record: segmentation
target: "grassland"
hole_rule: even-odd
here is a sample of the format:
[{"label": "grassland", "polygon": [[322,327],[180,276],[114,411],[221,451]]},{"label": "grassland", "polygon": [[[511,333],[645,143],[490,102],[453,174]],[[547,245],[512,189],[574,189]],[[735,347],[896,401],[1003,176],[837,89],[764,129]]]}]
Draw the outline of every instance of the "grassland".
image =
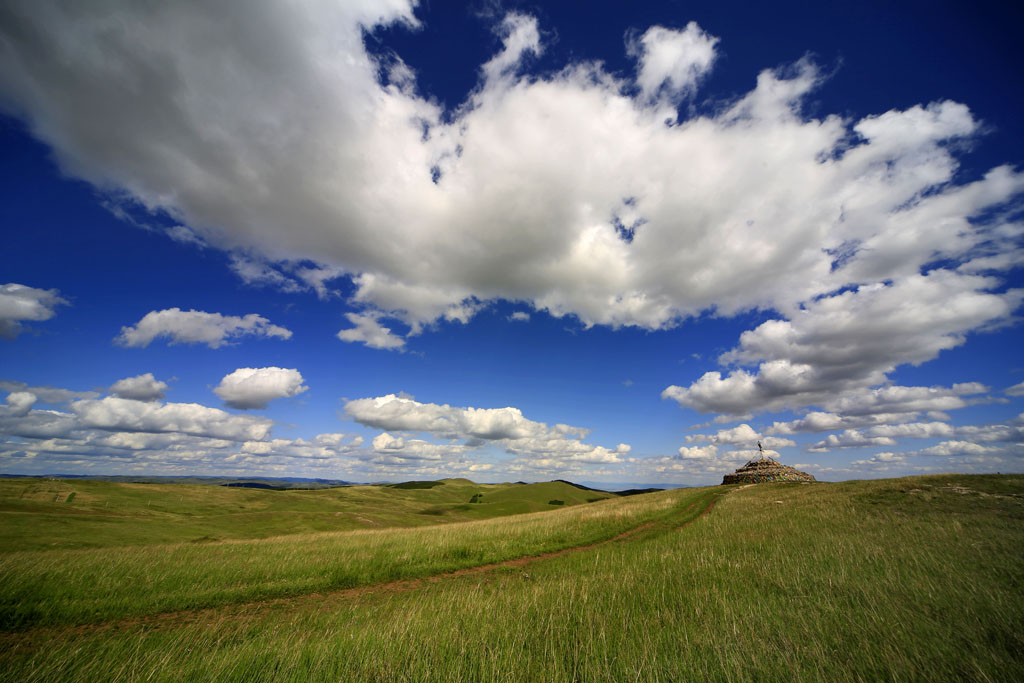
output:
[{"label": "grassland", "polygon": [[[253,603],[233,598],[214,608],[135,618],[122,606],[94,618],[53,608],[35,623],[11,627],[1,637],[0,680],[491,680],[514,681],[697,680],[1024,680],[1024,476],[945,476],[831,484],[781,484],[669,491],[525,515],[436,527],[301,535],[293,538],[188,545],[201,552],[241,545],[257,568],[279,560],[259,553],[258,546],[321,547],[344,566],[366,552],[358,550],[340,560],[343,548],[368,536],[395,537],[376,562],[400,567],[435,544],[470,551],[494,536],[516,535],[519,540],[487,557],[529,554],[611,538],[622,529],[653,521],[639,533],[574,552],[422,581],[358,590],[330,590]],[[68,572],[38,583],[19,600],[45,604],[49,582],[65,586],[62,600],[79,599],[97,589],[85,567],[102,549],[35,551],[38,565],[51,553]],[[33,563],[9,563],[25,552],[3,554],[4,585],[28,581]],[[181,566],[230,564],[229,557],[199,554],[178,558]],[[435,558],[421,565],[426,572],[436,571]],[[163,551],[164,546],[136,547],[139,552]],[[96,604],[117,604],[108,594]],[[215,568],[203,581],[218,580]]]},{"label": "grassland", "polygon": [[[465,479],[446,479],[429,488],[399,488],[392,486],[353,486],[315,490],[267,490],[183,484],[116,483],[104,481],[40,479],[0,479],[0,553],[18,550],[89,548],[262,538],[288,534],[433,525],[483,519],[550,509],[549,500],[560,499],[570,506],[615,496],[556,482],[532,484],[477,484]],[[479,493],[478,503],[469,503]]]}]

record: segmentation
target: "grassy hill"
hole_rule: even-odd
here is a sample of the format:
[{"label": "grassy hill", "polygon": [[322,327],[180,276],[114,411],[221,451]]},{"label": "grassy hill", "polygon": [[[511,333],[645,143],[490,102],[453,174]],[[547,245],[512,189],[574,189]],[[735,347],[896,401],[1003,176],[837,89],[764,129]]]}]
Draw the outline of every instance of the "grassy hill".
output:
[{"label": "grassy hill", "polygon": [[[683,489],[569,506],[550,506],[551,511],[436,526],[298,534],[267,539],[85,549],[27,550],[0,554],[0,611],[7,625],[0,635],[0,680],[494,680],[513,681],[698,680],[1024,680],[1024,476],[943,476],[889,480]],[[420,505],[460,505],[442,498],[444,488],[497,497],[500,491],[462,481],[424,489],[389,489],[380,494]],[[535,504],[546,505],[553,489],[535,485]]]},{"label": "grassy hill", "polygon": [[[0,479],[0,552],[33,549],[82,548],[259,538],[299,533],[432,525],[489,518],[550,509],[549,501],[557,499],[570,506],[615,495],[583,490],[566,483],[479,485],[465,479],[444,479],[426,486],[352,486],[311,490],[272,490],[185,484],[127,483],[91,480],[31,479]],[[479,493],[478,503],[469,503]]]}]

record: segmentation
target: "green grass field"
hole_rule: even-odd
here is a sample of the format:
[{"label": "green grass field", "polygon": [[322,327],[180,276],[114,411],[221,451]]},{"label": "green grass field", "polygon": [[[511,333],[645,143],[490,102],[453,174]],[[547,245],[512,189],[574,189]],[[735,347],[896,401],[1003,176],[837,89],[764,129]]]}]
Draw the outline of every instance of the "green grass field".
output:
[{"label": "green grass field", "polygon": [[[128,521],[107,546],[98,537],[89,548],[71,549],[67,530],[47,518],[53,511],[20,510],[24,524],[41,530],[24,551],[8,540],[0,559],[1,608],[6,626],[0,637],[0,680],[440,680],[444,681],[917,680],[1024,681],[1024,476],[944,476],[828,484],[770,484],[678,490],[573,505],[564,493],[541,488],[534,503],[550,511],[417,527],[423,508],[463,505],[440,497],[449,485],[468,501],[476,492],[498,493],[462,480],[427,489],[397,489],[377,494],[416,504],[394,513],[404,528],[309,532],[301,520],[296,533],[267,538],[237,536],[231,541],[126,544]],[[164,528],[135,503],[135,525]],[[226,514],[223,501],[208,500],[208,517]],[[50,528],[58,545],[46,549]],[[575,490],[585,501],[593,492]]]},{"label": "green grass field", "polygon": [[[552,509],[549,501],[556,498],[573,505],[616,496],[582,489],[560,482],[532,484],[477,484],[465,479],[447,479],[432,487],[354,486],[314,490],[267,490],[184,484],[138,484],[88,480],[0,479],[0,553],[17,550],[91,548],[260,538],[301,533],[433,525],[483,519]],[[479,493],[479,503],[468,503]]]}]

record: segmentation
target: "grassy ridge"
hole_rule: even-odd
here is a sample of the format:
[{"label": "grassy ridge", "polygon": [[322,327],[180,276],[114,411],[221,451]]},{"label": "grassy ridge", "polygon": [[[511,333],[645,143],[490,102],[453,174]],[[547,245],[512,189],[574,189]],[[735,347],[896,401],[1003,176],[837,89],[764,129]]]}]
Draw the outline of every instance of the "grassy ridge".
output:
[{"label": "grassy ridge", "polygon": [[[84,480],[0,479],[0,553],[32,549],[86,548],[271,537],[286,534],[432,525],[488,518],[550,509],[549,500],[559,498],[569,506],[615,495],[581,490],[564,483],[479,485],[464,479],[447,479],[428,489],[402,489],[385,486],[355,486],[315,490],[269,490],[181,484],[142,484]],[[474,494],[482,494],[479,503],[469,504]]]},{"label": "grassy ridge", "polygon": [[[527,568],[456,577],[404,592],[371,592],[336,601],[272,605],[263,610],[209,616],[200,622],[89,632],[11,637],[0,659],[0,680],[429,680],[433,681],[778,680],[1024,680],[1024,477],[948,476],[816,485],[769,484],[731,490],[709,513],[684,529],[636,535],[627,540],[536,562]],[[612,505],[602,503],[542,516],[548,520]],[[707,489],[651,495],[655,498],[707,495]],[[453,532],[482,524],[445,527]],[[525,517],[500,520],[510,524],[529,520]]]}]

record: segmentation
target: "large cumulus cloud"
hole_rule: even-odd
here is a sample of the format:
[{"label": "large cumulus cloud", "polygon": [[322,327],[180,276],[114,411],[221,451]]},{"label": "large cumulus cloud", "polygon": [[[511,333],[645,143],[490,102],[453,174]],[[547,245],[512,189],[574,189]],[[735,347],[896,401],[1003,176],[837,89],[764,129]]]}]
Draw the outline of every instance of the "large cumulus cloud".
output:
[{"label": "large cumulus cloud", "polygon": [[1003,166],[967,186],[951,182],[958,165],[949,141],[977,135],[980,126],[964,105],[941,101],[853,121],[837,116],[806,118],[800,105],[823,78],[811,62],[759,74],[754,90],[712,114],[676,121],[676,107],[714,63],[718,41],[693,23],[681,30],[653,26],[629,44],[638,64],[635,78],[613,76],[596,63],[572,63],[553,75],[524,78],[520,67],[525,56],[543,51],[535,18],[513,14],[504,21],[504,47],[481,70],[481,81],[462,108],[447,113],[415,89],[414,69],[396,57],[380,62],[363,45],[364,27],[416,20],[409,2],[390,2],[221,4],[204,2],[71,4],[8,3],[0,91],[7,109],[25,118],[69,172],[176,216],[210,243],[275,260],[309,259],[353,276],[358,301],[415,323],[429,322],[471,299],[508,298],[592,323],[660,328],[707,309],[726,314],[759,305],[791,313],[797,304],[850,283],[876,283],[915,275],[922,264],[940,257],[962,261],[990,257],[1020,232],[1009,226],[970,220],[1021,191],[1021,175]]}]

